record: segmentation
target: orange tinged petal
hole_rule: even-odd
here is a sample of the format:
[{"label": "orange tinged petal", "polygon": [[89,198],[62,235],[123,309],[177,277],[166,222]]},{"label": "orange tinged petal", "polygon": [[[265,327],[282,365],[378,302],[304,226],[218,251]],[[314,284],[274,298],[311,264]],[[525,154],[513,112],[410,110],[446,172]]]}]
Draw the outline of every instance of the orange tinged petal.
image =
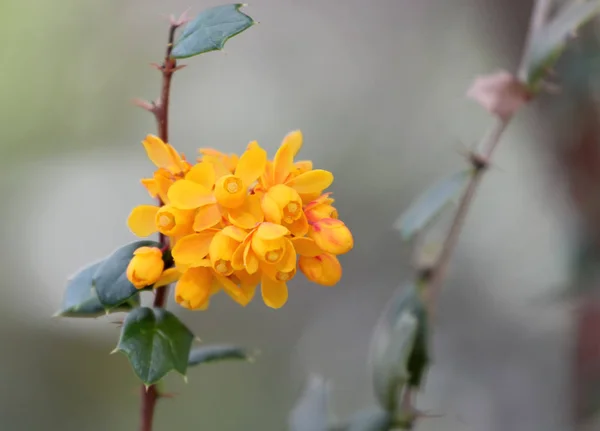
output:
[{"label": "orange tinged petal", "polygon": [[218,224],[222,220],[222,216],[219,208],[217,204],[209,204],[211,205],[206,205],[199,208],[196,213],[193,224],[193,231],[200,232],[213,227]]},{"label": "orange tinged petal", "polygon": [[302,145],[302,135],[300,131],[295,131],[290,133],[285,137],[274,158],[273,163],[273,184],[281,184],[286,180],[294,168],[294,157]]},{"label": "orange tinged petal", "polygon": [[145,237],[157,232],[157,227],[155,221],[156,215],[159,209],[159,207],[151,205],[141,205],[134,208],[133,209],[130,214],[127,221],[128,226],[132,233],[140,237]]},{"label": "orange tinged petal", "polygon": [[160,198],[163,203],[169,203],[168,194],[169,189],[174,182],[172,178],[170,173],[164,169],[158,169],[154,174],[154,178],[156,185],[158,197]]},{"label": "orange tinged petal", "polygon": [[158,137],[154,135],[147,135],[142,143],[147,153],[148,158],[159,168],[168,169],[172,164],[171,154],[168,149],[165,143]]},{"label": "orange tinged petal", "polygon": [[249,301],[245,294],[244,290],[243,290],[229,278],[215,273],[215,276],[222,288],[230,297],[240,304],[245,306]]},{"label": "orange tinged petal", "polygon": [[301,256],[298,263],[300,269],[309,280],[321,285],[328,286],[332,286],[338,283],[342,275],[342,268],[337,258],[333,255],[326,253],[315,257]]},{"label": "orange tinged petal", "polygon": [[185,179],[189,180],[201,185],[208,190],[212,190],[215,184],[216,176],[214,165],[210,163],[206,162],[202,162],[193,166],[190,171],[186,174]]},{"label": "orange tinged petal", "polygon": [[149,194],[152,198],[156,198],[158,194],[158,187],[154,178],[143,178],[142,180],[141,178],[141,183],[147,190]]},{"label": "orange tinged petal", "polygon": [[301,174],[289,180],[286,184],[295,189],[298,193],[303,194],[320,193],[332,184],[334,178],[331,172],[319,169],[317,170],[312,170]]},{"label": "orange tinged petal", "polygon": [[214,231],[206,231],[204,232],[198,233],[186,236],[179,240],[172,250],[172,255],[177,265],[184,265],[197,266],[208,254],[210,245],[216,232]]},{"label": "orange tinged petal", "polygon": [[170,188],[168,192],[168,197],[172,205],[180,209],[194,209],[214,202],[214,198],[210,190],[192,181],[183,179],[175,182]]},{"label": "orange tinged petal", "polygon": [[296,268],[297,256],[296,251],[294,247],[289,239],[285,238],[284,241],[285,242],[284,255],[281,261],[277,265],[277,270],[283,272],[290,272]]},{"label": "orange tinged petal", "polygon": [[283,226],[277,224],[266,222],[261,223],[256,232],[255,235],[262,240],[275,240],[289,234],[289,230]]},{"label": "orange tinged petal", "polygon": [[172,236],[192,233],[192,224],[194,217],[194,210],[181,210],[173,207],[169,204],[166,205],[162,206],[156,214],[155,222],[159,232],[168,236]]},{"label": "orange tinged petal", "polygon": [[206,302],[209,298],[213,281],[212,270],[208,268],[199,267],[189,269],[183,273],[175,289],[175,299],[178,304],[185,308],[193,310],[200,309]]},{"label": "orange tinged petal", "polygon": [[284,224],[294,236],[301,237],[307,234],[309,227],[308,221],[303,211],[301,215],[297,220],[294,220],[291,224],[285,223]]},{"label": "orange tinged petal", "polygon": [[262,297],[265,304],[269,307],[276,309],[280,308],[287,302],[288,296],[288,291],[287,286],[285,282],[276,281],[266,276],[262,277],[261,289]]},{"label": "orange tinged petal", "polygon": [[314,257],[319,255],[324,252],[318,247],[313,239],[305,237],[299,237],[297,238],[291,238],[291,241],[297,253],[301,256]]},{"label": "orange tinged petal", "polygon": [[248,233],[244,230],[238,227],[234,226],[226,226],[222,231],[223,234],[236,241],[239,243],[243,242],[246,237],[247,237]]},{"label": "orange tinged petal", "polygon": [[215,185],[214,191],[214,195],[218,203],[227,208],[235,208],[241,206],[245,201],[248,191],[243,181],[240,177],[233,175],[227,175],[218,179]]},{"label": "orange tinged petal", "polygon": [[261,148],[256,144],[254,145],[251,143],[246,151],[240,157],[234,174],[241,179],[246,188],[257,180],[261,175],[264,172],[267,160],[267,154],[265,150]]},{"label": "orange tinged petal", "polygon": [[258,270],[259,266],[259,262],[258,258],[254,252],[251,247],[250,241],[244,248],[243,256],[243,260],[244,266],[249,275],[255,274]]},{"label": "orange tinged petal", "polygon": [[351,232],[343,222],[337,219],[327,218],[318,221],[312,224],[308,234],[315,242],[317,246],[326,252],[336,255],[347,253],[349,251],[353,248],[353,238]]},{"label": "orange tinged petal", "polygon": [[221,231],[216,233],[209,247],[209,257],[213,268],[219,275],[228,276],[232,274],[234,270],[231,264],[232,257],[239,244],[240,243],[224,234]]}]

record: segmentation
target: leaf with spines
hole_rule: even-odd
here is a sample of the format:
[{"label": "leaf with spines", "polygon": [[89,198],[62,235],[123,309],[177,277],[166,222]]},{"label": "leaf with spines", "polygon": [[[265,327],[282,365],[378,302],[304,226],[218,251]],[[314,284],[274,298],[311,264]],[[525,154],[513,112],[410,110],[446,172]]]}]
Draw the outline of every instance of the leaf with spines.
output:
[{"label": "leaf with spines", "polygon": [[432,223],[445,207],[454,202],[457,197],[464,188],[468,180],[473,174],[473,170],[466,170],[455,173],[433,186],[420,196],[398,220],[393,226],[400,231],[402,236],[405,240],[409,240],[413,238],[415,234],[424,229]]},{"label": "leaf with spines", "polygon": [[556,63],[563,52],[569,39],[577,29],[589,21],[600,12],[600,0],[592,1],[570,1],[558,12],[554,18],[533,35],[531,44],[525,58],[526,76],[522,77],[532,90],[536,90],[547,71]]},{"label": "leaf with spines", "polygon": [[128,358],[134,371],[144,384],[148,386],[156,383],[171,371],[175,371],[185,377],[187,369],[190,350],[195,335],[173,314],[161,308],[153,308],[141,307],[135,309],[128,314],[122,326],[119,342],[115,351],[122,351]]},{"label": "leaf with spines", "polygon": [[393,422],[393,417],[391,413],[378,407],[373,407],[359,411],[352,416],[349,421],[347,426],[342,429],[345,431],[389,431]]},{"label": "leaf with spines", "polygon": [[250,17],[239,10],[245,4],[228,4],[214,7],[201,12],[197,17],[186,25],[175,43],[171,54],[174,59],[187,58],[208,52],[222,49],[226,41],[254,25],[255,21]]},{"label": "leaf with spines", "polygon": [[207,345],[192,349],[189,356],[188,365],[191,366],[227,360],[245,360],[249,361],[252,360],[252,355],[245,349],[241,347],[233,345]]},{"label": "leaf with spines", "polygon": [[403,387],[419,386],[427,367],[428,361],[428,349],[426,311],[415,285],[409,285],[395,295],[385,309],[375,330],[372,338],[370,350],[370,364],[375,395],[381,407],[390,412],[394,411],[397,405],[399,392]]},{"label": "leaf with spines", "polygon": [[[54,316],[67,317],[81,317],[94,318],[108,313],[104,306],[99,300],[93,286],[93,276],[103,261],[98,261],[83,268],[74,275],[69,278],[60,309]],[[135,307],[139,306],[140,300],[139,295],[135,294],[125,302],[109,311],[113,312],[128,311]]]},{"label": "leaf with spines", "polygon": [[291,413],[289,419],[289,431],[328,431],[329,411],[329,386],[325,380],[319,376],[311,376],[303,393]]},{"label": "leaf with spines", "polygon": [[126,273],[127,268],[135,250],[140,247],[161,247],[157,241],[141,240],[126,245],[119,248],[103,261],[98,267],[93,276],[93,285],[99,300],[107,310],[117,307],[124,303],[137,294],[139,290],[128,280]]}]

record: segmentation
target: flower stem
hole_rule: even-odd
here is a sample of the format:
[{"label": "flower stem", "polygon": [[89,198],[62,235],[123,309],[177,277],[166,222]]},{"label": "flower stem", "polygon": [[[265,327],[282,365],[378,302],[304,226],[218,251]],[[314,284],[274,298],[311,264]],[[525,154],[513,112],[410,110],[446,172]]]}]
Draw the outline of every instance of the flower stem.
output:
[{"label": "flower stem", "polygon": [[[430,312],[434,312],[436,303],[446,277],[448,265],[461,233],[466,218],[480,183],[493,154],[499,143],[503,133],[509,125],[513,115],[502,118],[498,118],[484,137],[471,157],[474,172],[460,199],[457,210],[448,233],[443,244],[439,257],[429,273],[427,287],[424,292],[424,298]],[[536,0],[532,12],[526,41],[518,71],[519,79],[524,82],[527,73],[525,61],[534,35],[546,22],[552,2],[551,0]]]},{"label": "flower stem", "polygon": [[[171,83],[172,77],[177,68],[175,59],[170,56],[173,48],[175,33],[181,23],[172,21],[169,31],[168,40],[165,56],[163,63],[157,67],[162,72],[162,86],[160,98],[153,103],[151,111],[154,115],[157,123],[158,135],[163,142],[168,143],[169,138],[168,133],[168,114]],[[151,431],[153,422],[154,413],[156,402],[161,396],[155,384],[148,387],[144,386],[141,387],[141,410],[140,431]],[[165,286],[156,290],[152,307],[161,308],[165,307],[169,286]],[[159,243],[162,250],[168,249],[170,245],[168,237],[160,233],[159,236]],[[158,202],[159,206],[165,205],[159,197]]]}]

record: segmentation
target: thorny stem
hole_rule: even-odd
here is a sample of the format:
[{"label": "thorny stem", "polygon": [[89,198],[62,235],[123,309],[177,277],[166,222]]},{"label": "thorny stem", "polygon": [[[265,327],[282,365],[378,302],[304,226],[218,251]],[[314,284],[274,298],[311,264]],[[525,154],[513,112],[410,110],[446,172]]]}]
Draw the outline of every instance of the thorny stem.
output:
[{"label": "thorny stem", "polygon": [[[446,276],[448,265],[459,238],[461,231],[477,190],[491,158],[500,141],[501,137],[513,117],[509,116],[504,118],[497,118],[491,128],[481,141],[471,159],[474,171],[460,199],[457,210],[439,256],[431,271],[431,277],[424,292],[424,298],[430,313],[433,313]],[[541,29],[547,19],[553,0],[537,0],[533,7],[526,41],[519,69],[519,79],[523,81],[526,73],[526,59],[534,34]]]},{"label": "thorny stem", "polygon": [[[154,114],[157,124],[159,138],[166,143],[168,142],[168,114],[171,82],[172,76],[177,69],[176,60],[170,56],[173,48],[175,33],[181,22],[172,20],[169,31],[168,40],[164,61],[158,68],[162,74],[162,86],[160,98],[152,104],[152,108],[150,111]],[[148,387],[144,386],[141,387],[141,412],[140,431],[151,431],[153,422],[154,413],[156,402],[161,395],[155,384]],[[164,308],[169,290],[169,286],[165,286],[156,290],[156,292],[153,303],[153,307],[160,308]],[[162,250],[170,248],[169,240],[164,234],[159,234],[159,243]],[[159,197],[158,201],[159,207],[164,204]]]}]

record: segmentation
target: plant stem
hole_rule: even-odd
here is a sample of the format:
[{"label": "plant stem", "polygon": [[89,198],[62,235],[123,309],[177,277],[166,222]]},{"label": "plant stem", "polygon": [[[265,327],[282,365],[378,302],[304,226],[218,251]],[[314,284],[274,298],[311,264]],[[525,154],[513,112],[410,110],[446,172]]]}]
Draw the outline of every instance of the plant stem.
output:
[{"label": "plant stem", "polygon": [[[152,104],[152,112],[156,119],[159,137],[163,142],[168,143],[169,138],[168,133],[168,116],[171,82],[172,76],[177,69],[176,60],[170,56],[173,48],[175,33],[181,23],[172,21],[169,31],[168,40],[164,61],[158,68],[162,74],[162,86],[160,98]],[[141,412],[140,431],[151,431],[153,422],[154,413],[156,402],[161,396],[155,384],[148,387],[144,386],[141,387]],[[169,286],[165,286],[156,290],[153,303],[153,307],[161,308],[165,307]],[[159,235],[159,243],[162,250],[166,249],[170,246],[168,237],[161,233]],[[165,205],[159,197],[158,202],[159,206]]]},{"label": "plant stem", "polygon": [[[440,294],[446,276],[448,265],[461,233],[465,220],[483,176],[494,152],[498,145],[503,133],[510,123],[512,116],[502,118],[498,118],[484,137],[480,142],[476,151],[472,154],[471,161],[474,168],[474,172],[460,199],[457,210],[448,233],[442,247],[439,257],[431,270],[427,286],[424,292],[425,301],[429,308],[430,312],[434,312],[435,304]],[[519,79],[524,82],[526,75],[526,59],[532,42],[533,36],[545,24],[553,0],[537,0],[534,4],[524,48],[518,72]]]}]

